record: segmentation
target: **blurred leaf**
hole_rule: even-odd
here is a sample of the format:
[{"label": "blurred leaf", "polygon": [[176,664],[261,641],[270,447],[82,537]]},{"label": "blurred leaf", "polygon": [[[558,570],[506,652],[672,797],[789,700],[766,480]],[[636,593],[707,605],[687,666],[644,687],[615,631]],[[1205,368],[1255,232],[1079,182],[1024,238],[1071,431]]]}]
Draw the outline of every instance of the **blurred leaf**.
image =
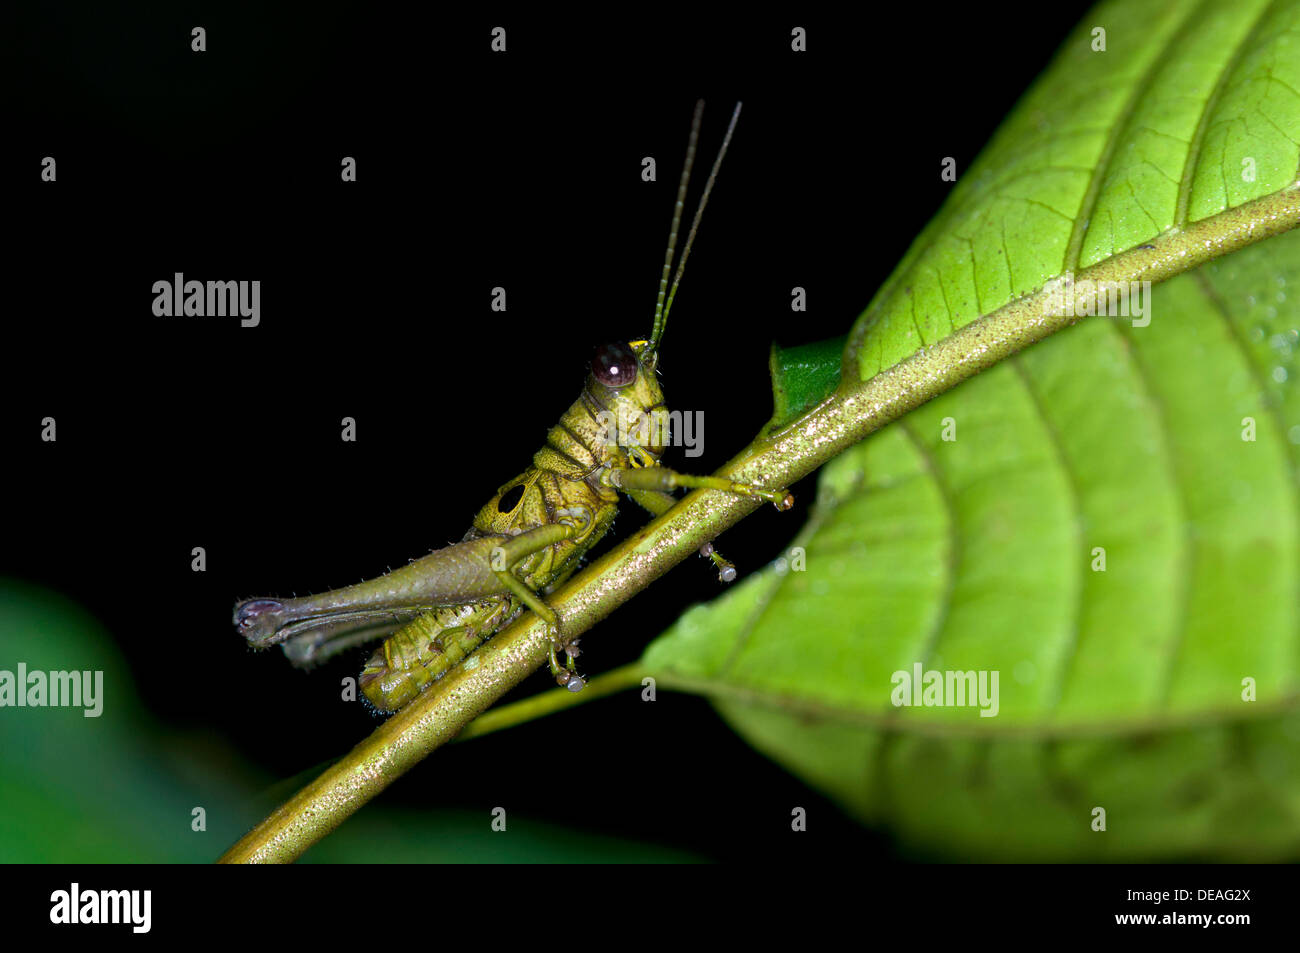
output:
[{"label": "blurred leaf", "polygon": [[23,662],[29,671],[103,672],[102,714],[85,718],[84,708],[29,707],[0,709],[0,860],[7,862],[98,862],[193,859],[200,836],[189,834],[190,809],[201,802],[185,798],[183,792],[159,783],[167,771],[147,742],[151,728],[137,701],[132,681],[113,645],[93,619],[67,601],[47,591],[7,581],[0,584],[0,668],[14,673]]},{"label": "blurred leaf", "polygon": [[[156,723],[139,702],[133,681],[113,642],[94,618],[57,594],[12,580],[0,580],[0,670],[16,672],[21,661],[31,671],[103,672],[103,709],[98,717],[85,717],[80,707],[0,707],[0,863],[210,862],[278,802],[272,781],[251,770],[217,739],[175,733]],[[388,810],[376,803],[347,824],[306,858],[311,861],[422,862],[653,862],[693,860],[686,852],[565,829],[512,812],[507,834],[491,831],[489,814],[437,808],[419,812]],[[205,809],[207,831],[191,831],[191,810],[197,806]]]}]

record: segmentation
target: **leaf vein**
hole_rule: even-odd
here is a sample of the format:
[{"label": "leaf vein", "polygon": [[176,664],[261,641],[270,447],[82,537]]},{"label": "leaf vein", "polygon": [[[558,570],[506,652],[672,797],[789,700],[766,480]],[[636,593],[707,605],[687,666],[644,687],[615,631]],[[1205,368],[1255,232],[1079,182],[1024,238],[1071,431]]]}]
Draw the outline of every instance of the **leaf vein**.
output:
[{"label": "leaf vein", "polygon": [[1177,228],[1184,226],[1188,221],[1191,193],[1205,138],[1212,123],[1212,117],[1237,68],[1248,52],[1255,48],[1257,34],[1279,1],[1273,0],[1261,12],[1244,39],[1228,58],[1205,104],[1192,139],[1184,169],[1177,200],[1174,224]]},{"label": "leaf vein", "polygon": [[[1074,272],[1078,269],[1087,232],[1107,178],[1118,146],[1128,132],[1134,114],[1166,63],[1158,51],[1137,82],[1130,89],[1123,105],[1107,133],[1101,154],[1095,167],[1075,218],[1062,264],[1062,271]],[[1173,35],[1166,49],[1177,49],[1184,34],[1197,23],[1201,10],[1213,0],[1205,0],[1194,10],[1189,9],[1186,18]]]},{"label": "leaf vein", "polygon": [[1071,623],[1067,630],[1061,652],[1062,656],[1056,677],[1043,702],[1048,712],[1055,711],[1059,705],[1070,668],[1074,660],[1080,639],[1082,619],[1082,594],[1085,587],[1087,564],[1080,556],[1084,551],[1084,517],[1082,503],[1082,494],[1064,447],[1060,434],[1047,413],[1047,406],[1024,366],[1022,356],[1017,355],[1007,362],[1021,383],[1035,411],[1040,419],[1054,458],[1058,465],[1069,493],[1075,541],[1074,557],[1079,567],[1070,611]]}]

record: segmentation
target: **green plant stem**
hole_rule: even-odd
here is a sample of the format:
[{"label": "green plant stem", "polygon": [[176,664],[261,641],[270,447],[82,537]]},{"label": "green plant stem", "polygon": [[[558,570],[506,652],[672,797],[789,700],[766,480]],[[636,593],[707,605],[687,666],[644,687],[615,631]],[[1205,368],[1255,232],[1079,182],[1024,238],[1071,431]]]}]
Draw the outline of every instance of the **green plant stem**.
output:
[{"label": "green plant stem", "polygon": [[[547,660],[549,639],[545,624],[529,613],[495,637],[258,825],[221,857],[222,862],[290,862],[429,753],[464,730],[477,716]],[[755,442],[718,471],[718,475],[771,487],[791,485],[858,441],[967,378],[1080,319],[1048,312],[1046,290],[1010,303],[866,381],[859,381],[857,353],[861,338],[849,339],[840,389],[786,428]],[[550,598],[568,639],[579,635],[760,505],[746,498],[707,490],[694,492],[583,571]],[[1294,186],[1155,239],[1149,245],[1114,256],[1075,275],[1078,281],[1162,281],[1232,251],[1300,225],[1300,188]]]},{"label": "green plant stem", "polygon": [[579,694],[559,688],[548,690],[514,703],[491,710],[475,720],[457,737],[457,741],[469,740],[583,704],[640,685],[642,679],[652,673],[641,663],[636,662],[591,678]]}]

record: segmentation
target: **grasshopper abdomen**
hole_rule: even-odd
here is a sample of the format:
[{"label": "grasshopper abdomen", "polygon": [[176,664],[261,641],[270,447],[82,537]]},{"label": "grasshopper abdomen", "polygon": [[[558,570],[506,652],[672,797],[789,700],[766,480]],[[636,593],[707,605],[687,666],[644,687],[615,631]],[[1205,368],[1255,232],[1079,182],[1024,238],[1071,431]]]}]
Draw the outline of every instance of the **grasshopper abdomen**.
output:
[{"label": "grasshopper abdomen", "polygon": [[504,596],[480,603],[457,607],[444,607],[421,615],[388,638],[373,654],[362,670],[358,682],[364,696],[375,709],[381,712],[397,711],[459,663],[493,632],[512,621],[521,610],[510,597]]}]

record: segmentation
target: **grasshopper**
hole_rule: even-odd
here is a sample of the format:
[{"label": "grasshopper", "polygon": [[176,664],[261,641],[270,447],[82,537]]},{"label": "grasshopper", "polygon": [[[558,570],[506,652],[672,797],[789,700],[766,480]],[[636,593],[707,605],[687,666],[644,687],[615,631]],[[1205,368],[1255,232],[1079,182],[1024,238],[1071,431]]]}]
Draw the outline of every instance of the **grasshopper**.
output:
[{"label": "grasshopper", "polygon": [[[550,671],[560,685],[579,692],[586,681],[576,672],[577,642],[563,637],[560,619],[542,598],[565,581],[612,526],[621,492],[657,516],[674,505],[673,488],[711,488],[771,502],[780,510],[789,509],[794,499],[786,489],[770,490],[717,477],[683,475],[658,464],[669,437],[662,427],[644,428],[645,419],[667,412],[656,369],[663,332],[706,203],[740,115],[738,102],[699,203],[669,291],[668,282],[703,113],[703,100],[696,106],[679,184],[649,339],[603,345],[596,350],[583,392],[548,433],[546,445],[534,455],[531,467],[504,485],[479,511],[462,541],[438,550],[373,580],[312,596],[292,599],[254,598],[237,604],[233,618],[238,631],[256,648],[279,644],[293,664],[307,667],[362,642],[387,637],[365,664],[358,681],[364,696],[380,713],[399,710],[527,608],[551,626]],[[706,543],[700,552],[713,560],[724,583],[735,577],[735,567]],[[557,648],[566,652],[565,664],[558,662]]]}]

